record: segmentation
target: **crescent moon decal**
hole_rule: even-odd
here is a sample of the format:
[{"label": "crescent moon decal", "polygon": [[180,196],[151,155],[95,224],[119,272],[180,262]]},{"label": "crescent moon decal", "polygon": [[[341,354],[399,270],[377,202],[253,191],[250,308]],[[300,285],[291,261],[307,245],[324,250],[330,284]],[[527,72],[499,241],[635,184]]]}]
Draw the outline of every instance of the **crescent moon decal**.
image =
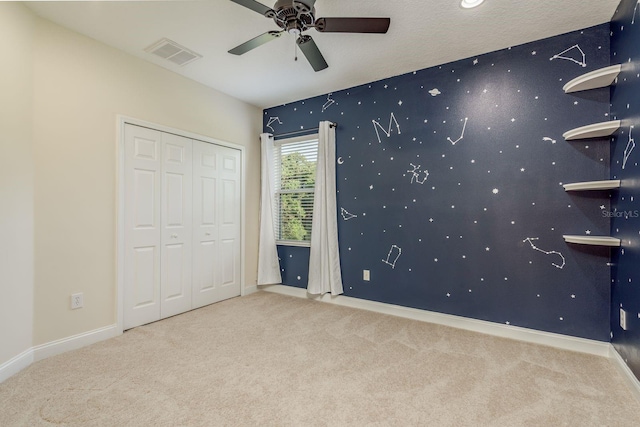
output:
[{"label": "crescent moon decal", "polygon": [[338,165],[339,164],[343,164],[344,162],[343,158],[341,157],[340,156],[337,160]]}]

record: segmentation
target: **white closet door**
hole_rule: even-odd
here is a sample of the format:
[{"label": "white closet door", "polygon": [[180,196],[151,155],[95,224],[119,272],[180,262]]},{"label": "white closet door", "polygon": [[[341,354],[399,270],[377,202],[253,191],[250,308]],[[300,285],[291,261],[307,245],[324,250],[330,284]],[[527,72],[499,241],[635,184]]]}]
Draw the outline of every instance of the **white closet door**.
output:
[{"label": "white closet door", "polygon": [[241,151],[137,126],[126,124],[125,129],[125,157],[124,242],[125,250],[124,273],[124,329],[128,329],[239,295],[241,290],[240,272],[241,168]]},{"label": "white closet door", "polygon": [[218,268],[219,254],[217,199],[218,191],[218,159],[217,146],[199,141],[193,141],[193,169],[194,179],[193,188],[194,192],[193,239],[193,307],[195,308],[216,302],[216,291],[219,287],[220,277]]},{"label": "white closet door", "polygon": [[240,265],[241,249],[240,239],[241,211],[241,151],[225,147],[218,147],[220,164],[218,206],[220,221],[219,229],[220,255],[219,269],[221,277],[220,288],[217,294],[220,300],[240,295],[241,291]]},{"label": "white closet door", "polygon": [[193,141],[194,153],[194,213],[193,240],[194,244],[193,263],[193,308],[199,307],[240,295],[240,276],[239,272],[240,260],[240,188],[241,160],[240,151],[198,141]]},{"label": "white closet door", "polygon": [[124,328],[127,329],[160,319],[161,313],[160,296],[161,220],[160,209],[161,161],[162,145],[160,132],[135,126],[125,125],[125,223],[124,304]]},{"label": "white closet door", "polygon": [[166,318],[192,309],[191,292],[191,287],[192,205],[192,141],[186,138],[166,133],[162,133],[162,187],[161,197],[162,209],[161,216],[162,220],[161,281],[161,318]]}]

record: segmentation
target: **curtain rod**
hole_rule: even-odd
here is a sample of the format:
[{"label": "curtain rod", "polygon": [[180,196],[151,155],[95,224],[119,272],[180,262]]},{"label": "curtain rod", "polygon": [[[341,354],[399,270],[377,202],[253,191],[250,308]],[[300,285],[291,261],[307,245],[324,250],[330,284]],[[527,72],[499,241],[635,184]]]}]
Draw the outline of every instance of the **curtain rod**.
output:
[{"label": "curtain rod", "polygon": [[[294,131],[281,134],[273,134],[274,139],[275,138],[281,138],[287,136],[311,132],[319,130],[318,126],[317,128],[303,129],[298,131]],[[330,122],[330,127],[333,128],[337,128],[338,124],[333,122]]]}]

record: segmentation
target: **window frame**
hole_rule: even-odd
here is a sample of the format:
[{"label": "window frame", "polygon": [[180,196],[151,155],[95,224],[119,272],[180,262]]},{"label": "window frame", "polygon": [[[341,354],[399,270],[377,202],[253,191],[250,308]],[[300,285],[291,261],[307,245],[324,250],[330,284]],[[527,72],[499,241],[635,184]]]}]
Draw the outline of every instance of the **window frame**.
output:
[{"label": "window frame", "polygon": [[275,202],[273,206],[274,229],[276,232],[276,245],[281,246],[306,247],[310,247],[311,243],[310,240],[286,240],[280,239],[280,198],[281,194],[310,193],[313,197],[315,194],[315,183],[312,189],[281,190],[281,179],[280,181],[282,161],[281,148],[284,145],[314,141],[319,145],[319,134],[316,132],[300,136],[278,139],[274,139],[273,180],[274,194]]}]

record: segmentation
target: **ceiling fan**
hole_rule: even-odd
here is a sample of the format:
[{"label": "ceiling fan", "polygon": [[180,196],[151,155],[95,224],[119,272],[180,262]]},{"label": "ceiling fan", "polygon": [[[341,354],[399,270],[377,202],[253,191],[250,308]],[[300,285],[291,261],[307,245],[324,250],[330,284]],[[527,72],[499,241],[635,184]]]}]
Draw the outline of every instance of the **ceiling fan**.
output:
[{"label": "ceiling fan", "polygon": [[255,0],[230,0],[236,3],[272,19],[282,29],[278,31],[270,31],[254,38],[230,50],[229,53],[236,55],[241,55],[279,37],[285,31],[296,37],[296,43],[315,71],[321,71],[329,66],[311,36],[301,33],[313,27],[318,31],[323,32],[354,33],[386,33],[390,24],[390,18],[349,18],[345,17],[331,18],[315,18],[315,0],[277,0],[272,9]]}]

